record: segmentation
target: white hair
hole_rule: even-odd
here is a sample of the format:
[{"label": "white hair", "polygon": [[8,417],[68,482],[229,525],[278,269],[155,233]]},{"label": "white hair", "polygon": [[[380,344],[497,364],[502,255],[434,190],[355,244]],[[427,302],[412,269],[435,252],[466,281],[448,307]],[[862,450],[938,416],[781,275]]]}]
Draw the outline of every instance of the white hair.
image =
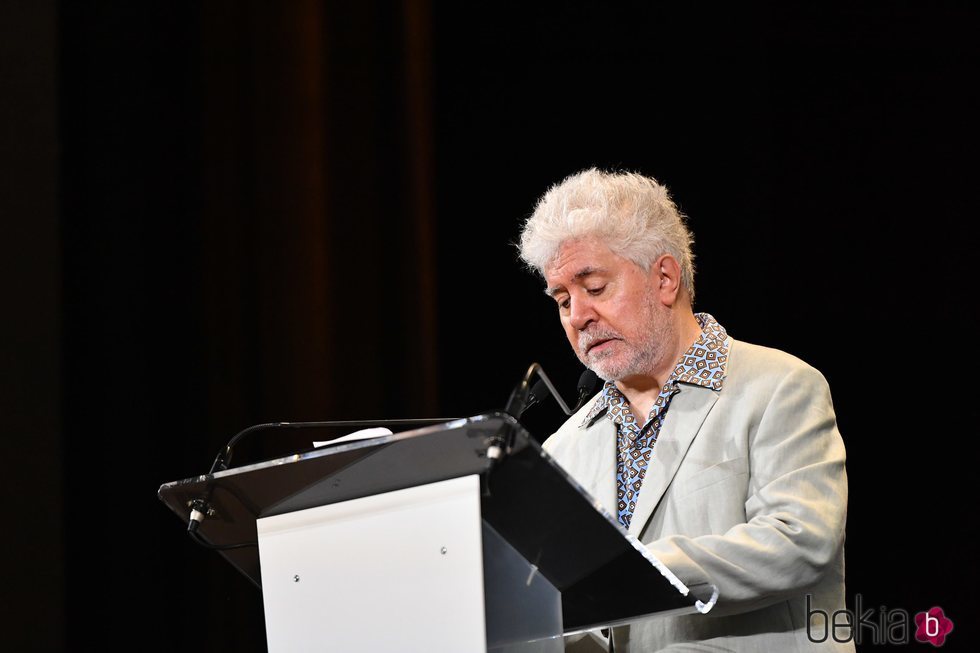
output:
[{"label": "white hair", "polygon": [[543,276],[545,268],[554,260],[563,242],[590,236],[598,237],[615,253],[634,262],[648,271],[655,260],[663,254],[671,254],[680,263],[682,282],[693,302],[694,288],[693,238],[686,224],[686,217],[678,210],[667,189],[653,178],[630,172],[607,172],[592,168],[574,174],[553,186],[540,198],[532,214],[525,222],[520,237],[520,257],[530,268]]}]

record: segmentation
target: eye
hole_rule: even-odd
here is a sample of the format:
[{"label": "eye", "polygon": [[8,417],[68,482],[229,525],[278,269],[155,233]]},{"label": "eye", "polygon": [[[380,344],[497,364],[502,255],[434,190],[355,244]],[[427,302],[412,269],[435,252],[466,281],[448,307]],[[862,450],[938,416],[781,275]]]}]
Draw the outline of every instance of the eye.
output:
[{"label": "eye", "polygon": [[606,286],[604,285],[594,288],[588,288],[587,293],[591,296],[596,296],[602,293]]}]

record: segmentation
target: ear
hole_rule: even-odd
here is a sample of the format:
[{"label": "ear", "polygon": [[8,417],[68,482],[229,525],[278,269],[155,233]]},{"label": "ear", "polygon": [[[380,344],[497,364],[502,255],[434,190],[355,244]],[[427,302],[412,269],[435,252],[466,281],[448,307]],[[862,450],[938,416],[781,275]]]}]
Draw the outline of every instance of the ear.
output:
[{"label": "ear", "polygon": [[660,303],[665,306],[672,307],[677,303],[682,291],[681,268],[677,260],[671,254],[664,254],[654,261],[650,270],[650,279]]}]

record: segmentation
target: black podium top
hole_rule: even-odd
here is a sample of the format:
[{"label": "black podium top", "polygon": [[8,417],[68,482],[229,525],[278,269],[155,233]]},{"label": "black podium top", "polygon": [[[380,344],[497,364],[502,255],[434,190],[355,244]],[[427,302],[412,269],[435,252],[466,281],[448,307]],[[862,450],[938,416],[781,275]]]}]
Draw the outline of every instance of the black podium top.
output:
[{"label": "black podium top", "polygon": [[[213,511],[199,527],[199,535],[216,546],[257,541],[256,519],[473,474],[482,475],[482,517],[562,593],[563,619],[566,632],[589,627],[627,622],[653,613],[705,611],[710,605],[713,588],[686,588],[568,475],[509,414],[490,413],[369,439],[341,442],[276,459],[161,485],[157,495],[186,525],[192,500],[206,497]],[[256,585],[261,584],[257,547],[244,547],[219,552]],[[487,448],[502,438],[508,443],[506,455],[496,464],[487,457]]]}]

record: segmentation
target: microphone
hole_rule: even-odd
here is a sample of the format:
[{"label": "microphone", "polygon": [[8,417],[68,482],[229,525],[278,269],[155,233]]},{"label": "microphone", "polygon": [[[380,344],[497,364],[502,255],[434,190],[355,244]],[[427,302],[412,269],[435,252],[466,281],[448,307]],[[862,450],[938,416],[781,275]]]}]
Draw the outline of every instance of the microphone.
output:
[{"label": "microphone", "polygon": [[521,411],[522,414],[532,407],[541,402],[550,392],[546,384],[543,379],[539,379],[531,388],[527,402]]},{"label": "microphone", "polygon": [[[584,406],[587,401],[593,396],[598,377],[591,369],[585,369],[580,376],[577,385],[577,404],[570,409],[563,405],[563,410],[566,415],[572,415]],[[539,367],[542,377],[531,387],[526,401],[520,411],[522,414],[532,407],[543,401],[546,396],[550,394],[563,404],[559,394],[555,391],[553,386],[549,387],[549,382],[543,372]]]},{"label": "microphone", "polygon": [[590,369],[586,369],[582,373],[579,378],[577,386],[577,394],[578,400],[572,412],[576,412],[583,407],[590,397],[593,395],[595,386],[598,381],[598,375]]},{"label": "microphone", "polygon": [[[569,416],[581,407],[591,394],[596,381],[598,377],[591,370],[587,370],[580,377],[578,384],[578,405],[575,409],[569,408],[547,375],[536,361],[528,369],[523,379],[513,390],[504,411],[518,419],[529,408],[542,401],[546,394],[550,394],[559,404],[564,413]],[[530,380],[536,373],[540,378],[533,387],[529,387]]]},{"label": "microphone", "polygon": [[[574,410],[569,408],[544,371],[538,363],[534,362],[529,367],[521,381],[513,390],[503,411],[519,421],[524,412],[529,408],[542,400],[546,393],[554,397],[566,415],[571,416],[589,397],[597,377],[591,370],[580,375],[578,386],[578,407]],[[487,457],[493,463],[500,460],[509,449],[510,436],[505,432],[497,435],[496,441],[487,450]],[[530,380],[535,373],[540,376],[539,381],[530,388]]]}]

